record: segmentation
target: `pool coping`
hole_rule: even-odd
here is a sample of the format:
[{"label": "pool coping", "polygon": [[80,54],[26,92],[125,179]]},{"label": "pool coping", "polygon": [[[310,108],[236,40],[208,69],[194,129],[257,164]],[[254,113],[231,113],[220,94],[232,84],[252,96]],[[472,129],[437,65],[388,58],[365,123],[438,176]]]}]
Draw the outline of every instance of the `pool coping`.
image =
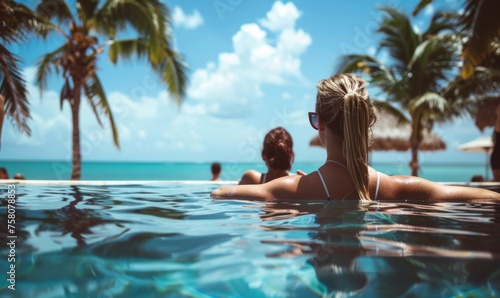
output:
[{"label": "pool coping", "polygon": [[[174,184],[181,185],[205,185],[209,184],[218,185],[233,185],[238,184],[239,181],[228,180],[226,181],[191,180],[28,180],[6,179],[4,180],[0,180],[0,185],[10,184],[27,185],[88,185],[92,186],[123,185],[149,185],[153,184],[158,185],[166,184],[170,185]],[[500,189],[500,182],[436,182],[445,185],[463,186],[481,188],[496,188]]]},{"label": "pool coping", "polygon": [[26,180],[8,179],[0,180],[0,184],[38,185],[93,185],[97,186],[104,185],[102,186],[111,185],[134,185],[157,184],[174,184],[197,185],[207,184],[220,185],[237,184],[239,181],[218,181],[196,180]]}]

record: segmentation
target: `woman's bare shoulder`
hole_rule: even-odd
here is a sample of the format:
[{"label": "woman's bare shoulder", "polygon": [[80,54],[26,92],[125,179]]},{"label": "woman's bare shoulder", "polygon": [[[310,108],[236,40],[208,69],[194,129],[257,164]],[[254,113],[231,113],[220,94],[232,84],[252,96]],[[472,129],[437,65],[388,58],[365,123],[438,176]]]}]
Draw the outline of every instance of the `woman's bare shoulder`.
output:
[{"label": "woman's bare shoulder", "polygon": [[313,172],[313,173],[306,175],[292,175],[279,178],[272,181],[268,183],[272,191],[275,198],[280,199],[292,199],[305,200],[309,199],[314,198],[318,195],[318,180],[317,173]]},{"label": "woman's bare shoulder", "polygon": [[240,180],[239,185],[252,184],[260,184],[262,173],[259,172],[255,170],[247,170],[243,175]]}]

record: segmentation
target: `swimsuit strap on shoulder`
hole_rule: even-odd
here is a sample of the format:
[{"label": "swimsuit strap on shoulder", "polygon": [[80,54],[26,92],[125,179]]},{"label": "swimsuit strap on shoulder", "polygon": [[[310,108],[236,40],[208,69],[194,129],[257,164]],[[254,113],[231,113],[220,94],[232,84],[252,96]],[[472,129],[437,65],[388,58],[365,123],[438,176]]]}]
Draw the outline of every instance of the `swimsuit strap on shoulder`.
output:
[{"label": "swimsuit strap on shoulder", "polygon": [[317,172],[319,176],[324,188],[328,198],[328,201],[331,201],[331,198],[325,182],[321,173],[318,169],[316,172]]},{"label": "swimsuit strap on shoulder", "polygon": [[347,169],[347,167],[339,162],[338,162],[334,160],[328,160],[325,162],[328,162],[336,164],[346,169]]},{"label": "swimsuit strap on shoulder", "polygon": [[262,173],[261,176],[261,184],[267,183],[266,182],[266,173]]},{"label": "swimsuit strap on shoulder", "polygon": [[378,196],[379,189],[380,183],[380,172],[377,171],[377,178],[376,187],[374,200],[376,201]]}]

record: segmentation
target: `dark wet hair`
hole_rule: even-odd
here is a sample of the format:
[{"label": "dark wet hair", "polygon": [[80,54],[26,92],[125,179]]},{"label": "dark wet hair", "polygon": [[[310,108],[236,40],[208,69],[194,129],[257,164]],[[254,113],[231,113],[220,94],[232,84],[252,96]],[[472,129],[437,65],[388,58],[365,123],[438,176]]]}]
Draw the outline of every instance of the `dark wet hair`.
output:
[{"label": "dark wet hair", "polygon": [[290,170],[294,159],[293,145],[293,141],[291,136],[283,127],[278,127],[273,129],[267,133],[264,139],[263,145],[263,149],[262,153],[266,155],[270,167],[273,168],[283,170]]},{"label": "dark wet hair", "polygon": [[8,180],[9,176],[6,168],[2,167],[0,167],[0,172],[4,173]]},{"label": "dark wet hair", "polygon": [[221,164],[217,162],[213,162],[211,166],[211,170],[212,174],[219,174],[221,171]]}]

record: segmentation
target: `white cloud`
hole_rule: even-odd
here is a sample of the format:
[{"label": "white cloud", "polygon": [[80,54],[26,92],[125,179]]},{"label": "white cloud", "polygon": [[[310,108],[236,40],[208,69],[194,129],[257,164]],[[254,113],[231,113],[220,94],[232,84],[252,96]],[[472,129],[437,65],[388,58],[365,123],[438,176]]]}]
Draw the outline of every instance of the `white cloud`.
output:
[{"label": "white cloud", "polygon": [[271,9],[267,14],[265,19],[258,20],[263,27],[276,32],[281,31],[287,29],[293,29],[297,20],[301,16],[301,12],[299,12],[295,5],[291,2],[285,4],[280,1],[276,1],[273,5]]},{"label": "white cloud", "polygon": [[[294,29],[295,23],[300,14],[292,2],[284,4],[278,0],[273,6],[266,19],[260,21],[262,27],[256,23],[243,24],[233,36],[233,51],[220,53],[216,62],[209,62],[205,68],[194,71],[191,81],[191,87],[188,92],[189,96],[202,105],[199,109],[222,118],[233,118],[249,116],[260,98],[264,98],[263,85],[284,85],[302,79],[300,55],[306,51],[312,40],[309,34],[300,29]],[[264,30],[268,28],[271,32]]]},{"label": "white cloud", "polygon": [[187,14],[183,13],[185,12],[179,7],[177,5],[174,9],[173,14],[173,19],[174,25],[179,27],[183,27],[187,29],[194,29],[203,24],[203,19],[201,15],[198,10],[194,10],[192,14],[191,15]]},{"label": "white cloud", "polygon": [[435,9],[433,5],[431,4],[430,4],[426,6],[424,10],[424,15],[427,16],[432,16],[434,13]]}]

